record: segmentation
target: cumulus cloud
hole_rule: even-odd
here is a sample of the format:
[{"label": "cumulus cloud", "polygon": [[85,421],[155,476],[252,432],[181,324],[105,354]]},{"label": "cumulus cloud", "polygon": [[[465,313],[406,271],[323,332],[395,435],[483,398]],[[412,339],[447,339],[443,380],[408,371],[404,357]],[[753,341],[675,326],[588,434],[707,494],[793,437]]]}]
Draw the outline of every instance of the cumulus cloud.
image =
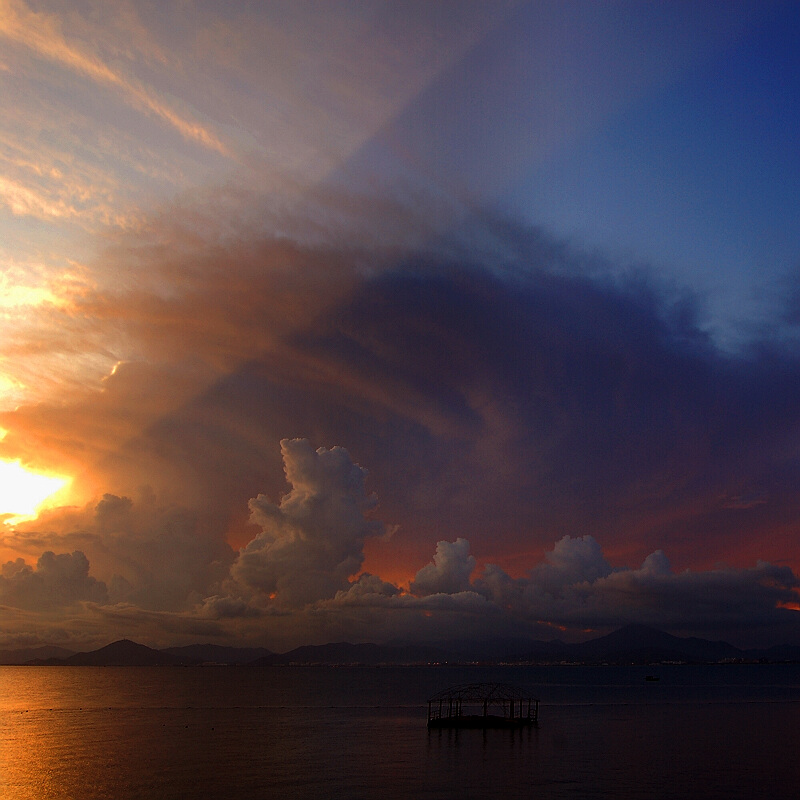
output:
[{"label": "cumulus cloud", "polygon": [[56,554],[52,551],[46,551],[39,558],[35,568],[28,566],[22,558],[4,563],[0,577],[0,603],[29,610],[48,610],[56,607],[69,606],[84,601],[103,603],[108,602],[108,590],[104,583],[89,575],[89,562],[84,553],[80,551]]},{"label": "cumulus cloud", "polygon": [[523,619],[547,621],[558,625],[607,629],[627,623],[640,623],[677,631],[732,632],[761,624],[777,624],[782,613],[780,605],[795,602],[800,581],[790,568],[759,561],[755,567],[741,569],[721,568],[705,571],[673,571],[665,554],[660,550],[649,554],[638,568],[611,568],[593,536],[579,538],[563,537],[547,555],[545,562],[533,568],[527,577],[513,579],[497,566],[489,564],[474,585],[477,590]]},{"label": "cumulus cloud", "polygon": [[348,586],[349,578],[358,572],[364,559],[363,547],[367,538],[384,535],[384,524],[367,516],[376,506],[377,498],[365,491],[366,470],[353,462],[348,452],[342,447],[313,449],[307,439],[285,439],[281,442],[286,478],[293,488],[276,505],[262,494],[250,501],[251,521],[261,527],[261,532],[241,550],[231,569],[231,577],[244,587],[275,598],[281,605],[301,606],[313,601],[330,597]]},{"label": "cumulus cloud", "polygon": [[354,622],[366,609],[383,610],[384,616],[370,618],[377,631],[393,624],[393,631],[410,630],[413,623],[431,635],[435,625],[424,621],[431,615],[439,617],[438,637],[452,638],[455,630],[477,638],[509,634],[541,638],[541,626],[558,626],[569,639],[589,629],[601,633],[629,623],[644,624],[686,635],[736,638],[742,631],[760,628],[778,630],[789,622],[785,607],[795,603],[800,581],[790,568],[761,562],[747,569],[721,568],[704,571],[674,571],[662,550],[649,554],[637,568],[610,566],[599,543],[591,536],[563,537],[547,553],[544,560],[523,577],[513,578],[497,565],[488,564],[470,581],[476,563],[465,539],[438,542],[434,560],[419,571],[408,593],[374,575],[365,575],[331,600],[317,604],[319,610],[338,608],[344,618],[352,612]]},{"label": "cumulus cloud", "polygon": [[348,604],[377,604],[392,598],[398,598],[401,594],[401,589],[390,582],[384,580],[378,576],[363,572],[356,580],[352,582],[347,590],[341,590],[337,592],[334,599],[337,603]]},{"label": "cumulus cloud", "polygon": [[612,571],[610,564],[606,561],[599,543],[590,535],[579,538],[565,536],[556,543],[553,550],[545,553],[545,563],[536,566],[531,573],[531,583],[542,591],[555,594],[565,587],[585,582],[592,583],[598,579],[609,575]]},{"label": "cumulus cloud", "polygon": [[[482,639],[503,635],[542,638],[542,626],[559,626],[568,639],[584,636],[587,628],[601,633],[634,621],[678,633],[736,639],[737,630],[780,630],[796,602],[800,581],[790,568],[759,561],[753,568],[674,571],[662,550],[652,552],[636,568],[612,566],[595,537],[562,537],[526,575],[514,578],[497,565],[487,564],[479,571],[466,538],[438,541],[432,561],[418,570],[408,589],[360,569],[365,539],[382,535],[385,526],[369,517],[377,501],[365,488],[366,472],[340,447],[313,449],[308,440],[283,440],[282,448],[290,489],[276,505],[262,495],[251,501],[251,513],[262,529],[225,571],[218,571],[205,594],[182,588],[182,602],[176,605],[165,594],[155,603],[141,599],[145,589],[158,590],[158,581],[138,567],[132,583],[116,573],[108,584],[90,575],[89,561],[83,552],[63,553],[43,552],[34,569],[21,558],[4,563],[0,572],[0,601],[7,609],[8,635],[37,637],[64,608],[78,609],[63,621],[62,642],[101,635],[107,629],[118,635],[145,635],[164,644],[201,635],[229,641],[269,642],[272,648],[340,638],[360,641]],[[128,498],[105,496],[95,507],[96,525],[109,533],[128,526],[136,504]],[[180,570],[180,562],[171,561],[171,569]]]},{"label": "cumulus cloud", "polygon": [[759,561],[755,567],[742,569],[720,568],[704,572],[685,571],[678,573],[670,572],[663,554],[648,557],[639,569],[621,570],[595,582],[592,595],[586,605],[589,609],[589,617],[607,626],[618,620],[632,621],[670,628],[736,629],[775,621],[780,604],[792,602],[797,598],[795,591],[800,583],[790,568]]},{"label": "cumulus cloud", "polygon": [[196,609],[197,616],[215,619],[234,619],[244,617],[257,617],[262,613],[241,597],[232,597],[225,595],[215,595],[203,599]]},{"label": "cumulus cloud", "polygon": [[151,490],[143,489],[135,499],[106,493],[98,500],[78,508],[58,508],[43,512],[37,520],[21,524],[1,539],[6,546],[33,556],[45,549],[68,546],[80,548],[80,558],[91,562],[93,573],[101,579],[108,598],[112,603],[124,602],[155,611],[181,611],[191,608],[203,597],[208,596],[216,583],[227,574],[233,555],[215,521],[203,517],[187,508],[160,501]]},{"label": "cumulus cloud", "polygon": [[476,559],[469,553],[470,543],[461,537],[454,542],[438,541],[433,561],[418,571],[410,587],[412,593],[422,596],[444,593],[453,594],[470,589],[470,578],[476,566]]}]

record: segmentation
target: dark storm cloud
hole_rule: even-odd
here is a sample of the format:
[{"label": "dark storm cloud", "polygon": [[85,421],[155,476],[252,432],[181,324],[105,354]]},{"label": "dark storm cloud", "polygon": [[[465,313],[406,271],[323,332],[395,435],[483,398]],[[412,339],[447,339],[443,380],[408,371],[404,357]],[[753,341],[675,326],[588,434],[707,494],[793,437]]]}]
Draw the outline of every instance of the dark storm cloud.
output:
[{"label": "dark storm cloud", "polygon": [[[322,622],[344,633],[349,616],[332,621],[335,611],[379,608],[436,613],[499,614],[508,593],[527,602],[523,617],[582,625],[576,590],[567,610],[531,599],[561,577],[604,589],[583,611],[597,624],[628,616],[608,598],[624,592],[623,573],[650,606],[670,603],[670,587],[682,586],[675,614],[652,614],[677,626],[689,609],[689,578],[651,579],[660,549],[682,570],[728,563],[735,574],[759,561],[797,565],[797,440],[800,429],[800,363],[788,349],[763,341],[735,355],[717,350],[702,329],[702,309],[690,298],[660,284],[645,267],[631,269],[490,216],[430,218],[425,237],[416,229],[426,204],[404,212],[401,201],[369,204],[352,198],[341,207],[332,195],[319,198],[308,225],[273,212],[265,217],[285,234],[271,235],[256,226],[254,205],[236,235],[216,235],[209,204],[203,214],[163,222],[171,249],[146,240],[109,253],[110,263],[129,268],[130,286],[85,291],[68,310],[48,309],[63,337],[113,335],[134,345],[98,391],[66,394],[59,405],[22,406],[0,419],[9,432],[1,445],[8,454],[55,452],[69,460],[79,447],[87,470],[77,483],[100,490],[85,508],[54,511],[4,537],[6,545],[35,557],[45,549],[80,548],[115,602],[154,613],[197,614],[202,620],[257,625],[260,616],[278,624],[269,595],[289,609],[321,603],[324,613],[297,623],[297,636]],[[286,438],[308,439],[302,464],[339,458],[358,480],[303,489],[315,504],[281,500],[289,474],[290,498],[304,483],[275,445]],[[742,572],[763,589],[774,579],[781,591],[757,594],[759,609],[786,602],[793,572]],[[527,573],[566,534],[575,545],[548,558],[540,571]],[[649,559],[648,570],[618,571]],[[430,564],[434,542],[443,542]]]},{"label": "dark storm cloud", "polygon": [[[340,592],[328,606],[338,607],[345,617],[356,609],[392,612],[381,623],[401,628],[436,614],[447,614],[447,620],[439,618],[439,638],[458,636],[448,629],[456,619],[462,627],[467,622],[483,635],[524,634],[549,639],[545,625],[560,629],[568,638],[585,631],[605,632],[629,623],[645,624],[681,634],[730,639],[746,646],[759,633],[761,642],[797,636],[796,611],[792,611],[800,582],[790,568],[759,562],[752,568],[737,569],[722,567],[705,571],[673,571],[663,551],[654,551],[637,568],[611,567],[598,542],[590,536],[575,538],[564,536],[524,577],[512,578],[501,568],[490,563],[470,581],[475,565],[467,540],[438,543],[433,562],[420,570],[407,593],[391,589],[372,576],[353,583],[349,592]],[[426,624],[430,636],[435,624]]]},{"label": "dark storm cloud", "polygon": [[[375,291],[335,333],[344,345],[367,343],[358,355],[391,363],[385,374],[405,377],[408,387],[421,387],[435,419],[455,423],[446,432],[460,442],[457,464],[477,477],[469,488],[480,487],[483,508],[492,510],[488,523],[502,520],[504,509],[512,515],[502,527],[525,525],[523,513],[532,528],[601,533],[605,536],[646,535],[653,545],[665,545],[689,523],[697,535],[708,537],[708,553],[724,559],[737,527],[754,522],[719,510],[718,496],[776,488],[772,500],[791,512],[795,502],[786,490],[798,473],[792,445],[796,440],[798,416],[797,359],[730,357],[712,350],[684,308],[667,307],[654,288],[543,274],[507,279],[469,272],[451,278],[400,277],[388,291]],[[466,492],[458,492],[455,475],[452,498],[470,504]],[[708,524],[705,533],[697,523],[702,515]],[[697,541],[693,554],[696,558],[704,545]]]},{"label": "dark storm cloud", "polygon": [[800,582],[791,569],[762,562],[745,569],[719,568],[707,571],[673,571],[665,554],[659,550],[650,554],[638,568],[612,568],[598,543],[590,536],[574,539],[564,536],[526,578],[514,580],[497,567],[490,564],[475,585],[476,589],[522,618],[543,619],[570,627],[582,625],[603,629],[633,622],[684,632],[702,631],[706,635],[721,634],[735,637],[744,628],[778,625],[794,614],[779,607],[794,602]]},{"label": "dark storm cloud", "polygon": [[[16,430],[28,427],[29,447],[98,441],[98,467],[117,480],[131,472],[121,492],[143,483],[180,487],[177,499],[195,504],[207,499],[224,527],[260,490],[277,495],[283,479],[273,443],[287,436],[305,436],[319,444],[343,443],[360,463],[368,464],[387,520],[401,523],[416,564],[429,553],[435,530],[469,537],[479,559],[501,552],[538,551],[557,534],[594,533],[610,548],[642,557],[658,546],[671,546],[679,563],[756,557],[792,558],[786,548],[761,554],[751,543],[794,518],[790,490],[798,470],[789,447],[798,424],[797,359],[775,350],[733,356],[716,351],[702,332],[690,301],[674,298],[640,273],[611,277],[612,266],[509,224],[483,224],[465,249],[456,238],[426,250],[325,249],[270,240],[221,248],[204,263],[187,261],[183,293],[149,302],[147,293],[120,299],[114,312],[148,354],[166,359],[159,366],[124,364],[106,380],[100,404],[85,397],[73,407],[20,409],[8,416],[8,447],[18,443]],[[234,370],[207,385],[215,367],[196,368],[197,362],[230,364]],[[85,305],[85,312],[111,314],[110,298],[99,297]],[[731,497],[769,497],[758,506],[732,502]],[[119,431],[132,420],[131,409],[142,418],[140,430]],[[190,385],[200,392],[187,398],[186,374],[202,375]]]},{"label": "dark storm cloud", "polygon": [[20,559],[5,563],[0,574],[0,603],[20,608],[38,610],[71,605],[84,601],[103,603],[108,602],[107,586],[89,575],[89,562],[84,553],[79,551],[58,554],[47,550],[39,558],[34,569]]},{"label": "dark storm cloud", "polygon": [[[105,602],[130,604],[143,609],[178,612],[191,607],[209,593],[209,586],[226,575],[234,556],[217,529],[209,528],[204,519],[188,508],[162,504],[148,491],[141,491],[135,500],[106,493],[101,499],[82,508],[57,509],[43,514],[35,521],[4,537],[5,544],[27,554],[34,554],[44,548],[79,547],[69,558],[63,553],[52,563],[52,553],[41,556],[36,572],[27,567],[22,579],[36,581],[50,579],[56,566],[61,567],[55,574],[61,575],[69,564],[74,574],[80,566],[86,585],[102,585],[103,599],[96,594],[80,598]],[[101,576],[102,583],[88,576],[90,565],[93,576]]]},{"label": "dark storm cloud", "polygon": [[[794,514],[790,488],[798,466],[787,444],[798,428],[798,365],[792,357],[768,360],[722,354],[711,347],[686,303],[665,302],[655,284],[553,273],[536,263],[498,272],[492,264],[451,263],[409,256],[406,262],[362,282],[353,294],[287,338],[297,372],[279,379],[267,363],[252,362],[200,402],[225,411],[232,393],[255,393],[264,400],[258,414],[319,441],[345,442],[362,463],[369,464],[387,519],[401,522],[407,533],[444,529],[469,536],[480,558],[505,549],[518,551],[551,541],[554,532],[598,534],[615,550],[630,550],[642,557],[656,546],[674,546],[681,564],[756,557],[770,520]],[[735,508],[724,499],[763,491],[768,487],[770,500],[759,507]],[[769,558],[792,557],[773,548]]]}]

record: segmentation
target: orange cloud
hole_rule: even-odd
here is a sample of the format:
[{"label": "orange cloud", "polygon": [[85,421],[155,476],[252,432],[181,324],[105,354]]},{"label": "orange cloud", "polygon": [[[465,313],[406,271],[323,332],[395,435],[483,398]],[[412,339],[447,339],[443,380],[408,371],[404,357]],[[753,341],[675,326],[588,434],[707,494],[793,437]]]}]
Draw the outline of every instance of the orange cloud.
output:
[{"label": "orange cloud", "polygon": [[59,17],[41,12],[33,12],[20,0],[1,0],[0,5],[0,34],[30,49],[40,56],[88,78],[97,84],[117,90],[122,98],[133,107],[153,114],[174,128],[185,138],[194,141],[223,155],[231,156],[229,149],[209,128],[187,115],[181,114],[164,101],[151,89],[111,68],[97,56],[69,42],[62,32]]}]

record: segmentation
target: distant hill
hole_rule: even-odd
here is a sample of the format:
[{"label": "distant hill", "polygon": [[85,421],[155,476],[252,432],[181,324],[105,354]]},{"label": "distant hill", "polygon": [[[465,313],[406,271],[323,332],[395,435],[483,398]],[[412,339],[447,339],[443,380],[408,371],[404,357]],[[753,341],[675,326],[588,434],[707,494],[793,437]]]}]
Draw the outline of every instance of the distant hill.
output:
[{"label": "distant hill", "polygon": [[650,664],[668,662],[711,663],[729,660],[800,661],[800,647],[787,645],[761,650],[742,650],[724,641],[712,641],[693,637],[681,638],[643,625],[629,625],[605,636],[577,644],[565,643],[559,640],[543,641],[516,639],[498,639],[481,642],[461,641],[432,645],[352,643],[344,642],[299,647],[286,653],[274,653],[264,648],[241,648],[202,644],[156,650],[128,640],[121,640],[94,651],[72,654],[60,648],[39,648],[6,652],[8,660],[0,663],[31,663],[45,665],[141,666],[158,665],[193,665],[207,663],[262,666],[297,664],[375,665],[390,664],[471,663],[519,663]]},{"label": "distant hill", "polygon": [[88,666],[155,666],[174,665],[186,663],[177,657],[148,647],[129,640],[120,640],[94,651],[76,653],[68,657],[59,659],[52,658],[36,662],[45,665]]},{"label": "distant hill", "polygon": [[512,663],[535,663],[542,664],[562,662],[592,664],[647,664],[668,662],[711,663],[729,660],[760,660],[781,661],[800,660],[800,647],[785,646],[762,650],[742,650],[724,641],[713,641],[693,637],[681,638],[647,626],[631,624],[604,636],[581,643],[566,643],[559,640],[543,641],[497,640],[470,648],[467,642],[458,642],[457,651],[460,661],[477,660]]},{"label": "distant hill", "polygon": [[323,645],[299,647],[286,653],[273,655],[253,661],[253,666],[264,666],[278,664],[360,664],[367,665],[390,664],[413,664],[439,662],[448,660],[447,652],[443,649],[430,646],[406,645],[397,645],[355,644],[344,642]]},{"label": "distant hill", "polygon": [[243,665],[264,658],[270,658],[276,654],[265,648],[247,648],[229,647],[211,644],[196,644],[186,646],[166,648],[160,651],[176,657],[187,663],[206,663],[234,665]]},{"label": "distant hill", "polygon": [[643,625],[628,625],[610,634],[584,643],[566,646],[565,652],[571,659],[584,662],[633,663],[643,664],[668,661],[711,662],[744,657],[744,652],[725,642],[706,640],[692,637],[688,638],[677,637]]},{"label": "distant hill", "polygon": [[0,665],[22,665],[34,660],[40,660],[52,658],[61,659],[73,655],[75,651],[60,647],[47,645],[31,648],[27,648],[4,651],[0,651]]}]

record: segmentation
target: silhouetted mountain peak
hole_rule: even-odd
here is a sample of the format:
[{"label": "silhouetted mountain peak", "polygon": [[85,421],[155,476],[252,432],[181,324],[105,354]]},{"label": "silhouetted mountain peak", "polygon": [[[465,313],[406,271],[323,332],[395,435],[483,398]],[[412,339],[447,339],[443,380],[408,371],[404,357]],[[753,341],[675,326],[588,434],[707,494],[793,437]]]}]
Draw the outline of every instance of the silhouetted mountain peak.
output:
[{"label": "silhouetted mountain peak", "polygon": [[591,641],[598,644],[619,646],[620,645],[651,646],[655,645],[672,644],[681,640],[677,637],[654,628],[641,624],[631,623],[613,632]]},{"label": "silhouetted mountain peak", "polygon": [[183,663],[180,659],[170,654],[161,652],[127,639],[116,641],[94,651],[79,653],[63,660],[63,664],[74,665],[115,666],[136,666],[167,665]]},{"label": "silhouetted mountain peak", "polygon": [[674,660],[681,661],[715,661],[743,656],[741,651],[726,642],[692,638],[683,638],[640,624],[629,624],[609,634],[572,647],[573,653],[580,660],[603,660],[619,662],[642,662]]}]

